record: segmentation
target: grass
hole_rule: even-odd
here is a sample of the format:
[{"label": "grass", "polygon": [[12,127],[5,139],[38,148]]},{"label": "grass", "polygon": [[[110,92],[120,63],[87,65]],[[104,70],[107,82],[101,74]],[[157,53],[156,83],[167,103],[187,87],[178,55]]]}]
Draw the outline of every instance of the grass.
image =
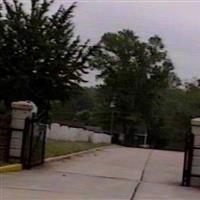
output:
[{"label": "grass", "polygon": [[79,152],[85,150],[90,150],[88,149],[104,146],[108,145],[106,144],[94,144],[86,142],[71,141],[67,141],[59,140],[48,139],[46,145],[46,154],[45,156],[46,158],[58,156],[65,155],[72,153]]}]

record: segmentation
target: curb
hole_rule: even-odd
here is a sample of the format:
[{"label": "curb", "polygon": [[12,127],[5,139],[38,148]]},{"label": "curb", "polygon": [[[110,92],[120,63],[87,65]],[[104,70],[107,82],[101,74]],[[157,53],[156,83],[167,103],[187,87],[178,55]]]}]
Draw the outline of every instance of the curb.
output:
[{"label": "curb", "polygon": [[23,168],[22,169],[22,164],[9,164],[11,165],[7,165],[0,167],[0,173],[17,172],[18,172],[22,170]]},{"label": "curb", "polygon": [[108,145],[110,146],[106,146],[94,148],[91,149],[78,152],[65,155],[53,157],[47,158],[45,159],[45,163],[51,162],[58,161],[66,159],[69,159],[73,157],[82,155],[90,153],[95,153],[93,152],[103,150],[112,146],[114,145]]}]

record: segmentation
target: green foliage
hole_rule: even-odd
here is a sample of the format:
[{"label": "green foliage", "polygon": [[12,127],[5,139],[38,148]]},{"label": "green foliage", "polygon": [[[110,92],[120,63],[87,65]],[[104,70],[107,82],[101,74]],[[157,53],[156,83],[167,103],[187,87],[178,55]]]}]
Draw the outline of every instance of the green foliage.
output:
[{"label": "green foliage", "polygon": [[66,101],[65,104],[63,104],[57,101],[52,102],[52,106],[51,104],[52,109],[50,115],[51,113],[51,117],[52,121],[56,122],[61,121],[61,122],[72,121],[78,121],[84,124],[92,123],[90,119],[92,117],[92,113],[91,113],[94,107],[95,102],[94,97],[95,99],[95,88],[87,88],[85,87],[75,96],[69,100]]},{"label": "green foliage", "polygon": [[41,108],[49,109],[50,101],[59,100],[64,102],[72,96],[79,88],[79,84],[84,81],[81,75],[86,72],[88,66],[87,63],[94,48],[88,47],[88,41],[82,44],[79,37],[74,35],[74,25],[72,21],[74,8],[77,6],[73,4],[67,9],[62,6],[54,13],[50,16],[48,12],[50,7],[53,3],[53,1],[43,0],[42,2],[39,0],[31,0],[31,8],[30,13],[25,11],[23,5],[16,0],[12,0],[12,4],[9,0],[4,0],[3,3],[4,9],[0,10],[0,84],[0,99],[5,101],[7,104],[15,100],[32,100]]},{"label": "green foliage", "polygon": [[[200,115],[200,89],[197,87],[190,89],[186,90],[175,88],[168,88],[160,91],[159,98],[160,103],[154,103],[151,112],[152,117],[151,120],[151,126],[149,131],[151,131],[151,135],[149,135],[151,141],[151,145],[156,148],[167,149],[183,150],[185,140],[185,136],[187,132],[190,128],[190,119]],[[102,87],[96,88],[85,88],[75,99],[68,101],[64,106],[59,102],[54,102],[52,106],[52,117],[53,121],[77,121],[85,125],[99,126],[106,130],[110,130],[112,110],[109,102],[107,98],[109,93],[106,93],[106,89]],[[127,117],[127,122],[130,127],[128,131],[130,132],[132,131],[131,126],[142,124],[143,120],[142,116],[138,117],[138,114],[132,113]],[[115,107],[114,109],[114,131],[121,132],[121,125],[120,120],[123,120],[123,117],[120,111],[119,113]],[[91,102],[86,104],[80,105],[81,102]]]},{"label": "green foliage", "polygon": [[152,142],[155,147],[162,148],[176,149],[183,150],[185,139],[186,134],[190,129],[190,122],[191,118],[196,117],[200,115],[200,89],[198,88],[190,90],[186,90],[174,88],[175,89],[168,89],[162,92],[161,97],[161,103],[159,107],[154,107],[154,120],[152,123],[154,133],[152,136]]},{"label": "green foliage", "polygon": [[89,110],[85,110],[80,112],[79,111],[76,115],[76,118],[77,120],[82,122],[86,125],[88,125],[90,123],[91,113]]},{"label": "green foliage", "polygon": [[3,102],[0,102],[0,114],[5,114],[6,112],[7,111],[5,106]]},{"label": "green foliage", "polygon": [[[152,37],[146,42],[141,41],[131,30],[124,30],[116,33],[108,33],[104,34],[100,42],[101,52],[97,54],[92,63],[93,66],[101,71],[99,78],[104,79],[104,84],[100,88],[103,98],[100,103],[100,110],[111,111],[110,106],[111,102],[114,102],[115,122],[116,120],[118,126],[121,126],[121,131],[126,134],[128,131],[130,125],[135,124],[141,121],[145,122],[147,126],[150,126],[153,119],[152,112],[154,106],[160,102],[159,95],[161,90],[168,87],[170,81],[172,76],[173,65],[167,54],[167,52],[164,47],[162,40],[157,36]],[[111,115],[105,116],[104,120]]]}]

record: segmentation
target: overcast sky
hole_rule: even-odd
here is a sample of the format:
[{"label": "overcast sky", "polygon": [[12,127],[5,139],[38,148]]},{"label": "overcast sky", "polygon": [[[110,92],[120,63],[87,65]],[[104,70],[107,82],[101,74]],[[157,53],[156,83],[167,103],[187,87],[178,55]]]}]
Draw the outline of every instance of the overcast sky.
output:
[{"label": "overcast sky", "polygon": [[[74,21],[76,25],[76,33],[80,35],[83,40],[88,39],[96,43],[105,32],[114,32],[123,29],[131,29],[144,40],[153,35],[158,34],[163,39],[170,56],[174,63],[176,73],[183,79],[190,79],[193,77],[200,77],[200,1],[177,1],[173,0],[167,1],[162,0],[158,1],[137,1],[131,0],[127,1],[111,0],[104,1],[86,0],[76,0],[78,7],[76,8]],[[68,7],[73,1],[69,0],[55,0],[55,3],[52,10],[56,10],[61,3]],[[90,73],[87,77],[91,84],[95,83],[94,73]],[[27,4],[28,0],[20,0]]]}]

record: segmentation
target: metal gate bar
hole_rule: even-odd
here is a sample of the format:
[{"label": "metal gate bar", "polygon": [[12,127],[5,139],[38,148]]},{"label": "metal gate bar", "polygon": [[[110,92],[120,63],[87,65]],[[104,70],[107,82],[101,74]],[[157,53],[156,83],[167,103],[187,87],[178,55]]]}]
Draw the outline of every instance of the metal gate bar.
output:
[{"label": "metal gate bar", "polygon": [[24,168],[29,169],[33,167],[44,163],[45,151],[46,130],[46,125],[42,123],[43,118],[41,117],[43,116],[36,117],[34,114],[33,116],[30,120],[30,118],[27,118],[25,122],[24,137],[24,146],[22,158],[22,161]]},{"label": "metal gate bar", "polygon": [[1,115],[0,118],[0,163],[4,163],[8,162],[9,158],[9,150],[11,137],[11,133],[10,124],[11,120],[10,115]]},{"label": "metal gate bar", "polygon": [[190,186],[191,174],[192,163],[193,153],[194,136],[192,133],[190,133],[186,135],[185,146],[184,163],[183,172],[182,185],[185,186]]}]

